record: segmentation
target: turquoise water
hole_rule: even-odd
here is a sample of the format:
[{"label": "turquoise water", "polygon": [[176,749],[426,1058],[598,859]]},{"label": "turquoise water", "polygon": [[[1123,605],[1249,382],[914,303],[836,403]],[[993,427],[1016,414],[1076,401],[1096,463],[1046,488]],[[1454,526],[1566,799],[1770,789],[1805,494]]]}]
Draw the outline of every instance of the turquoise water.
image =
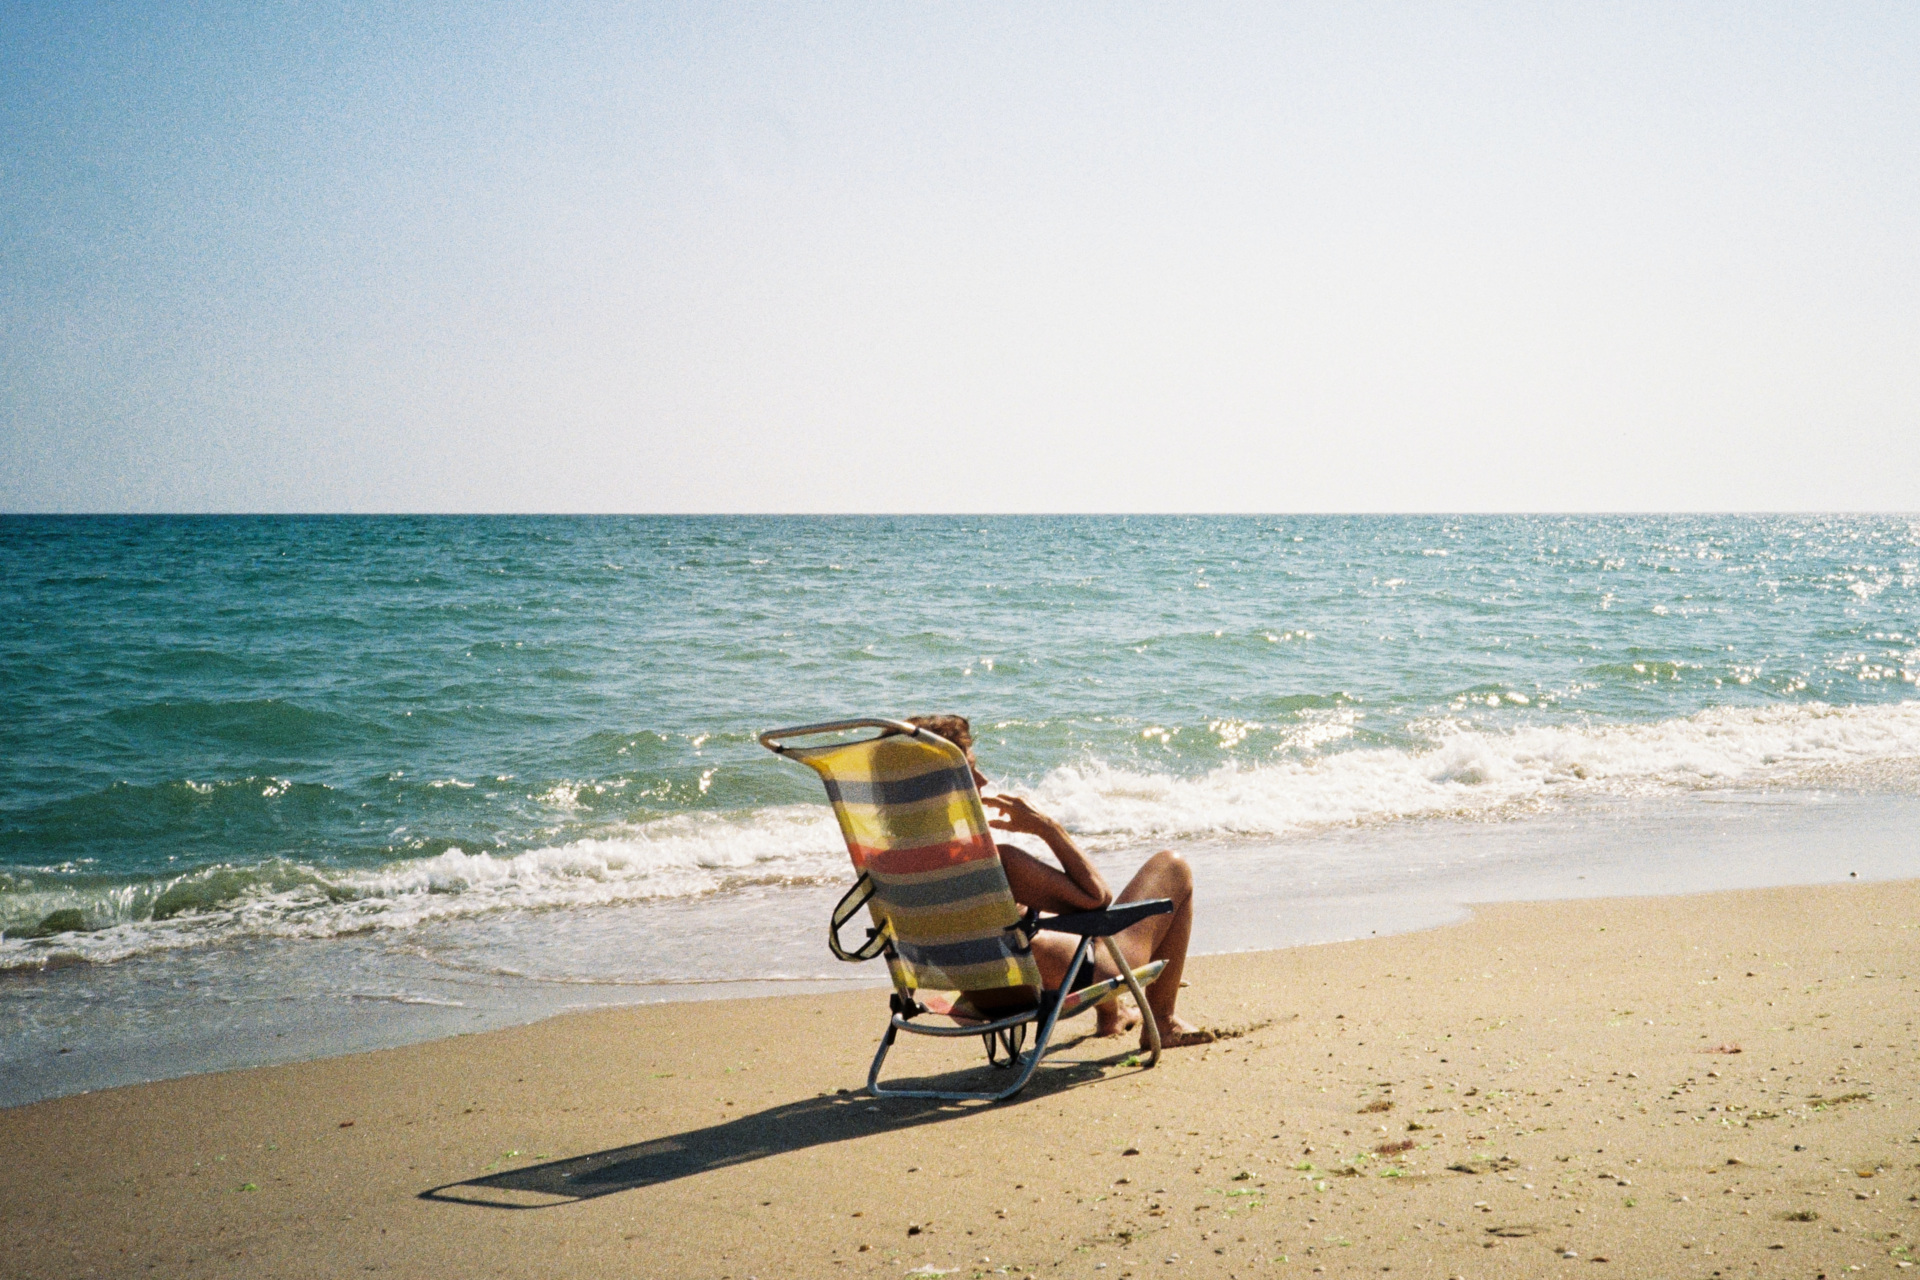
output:
[{"label": "turquoise water", "polygon": [[327,938],[652,903],[725,902],[769,888],[842,879],[845,858],[811,780],[754,744],[762,728],[853,714],[956,710],[975,719],[983,765],[1001,784],[1030,790],[1098,851],[1169,842],[1270,846],[1356,825],[1520,816],[1581,798],[1751,787],[1920,754],[1920,522],[1904,517],[815,518],[4,518],[0,536],[0,967],[114,963],[265,938]]}]

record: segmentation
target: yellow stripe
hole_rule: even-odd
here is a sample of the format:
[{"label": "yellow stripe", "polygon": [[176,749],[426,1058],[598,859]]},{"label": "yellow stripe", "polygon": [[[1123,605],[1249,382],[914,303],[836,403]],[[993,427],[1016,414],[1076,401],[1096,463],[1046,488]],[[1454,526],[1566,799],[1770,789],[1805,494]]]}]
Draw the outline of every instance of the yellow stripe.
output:
[{"label": "yellow stripe", "polygon": [[975,826],[964,798],[956,793],[911,806],[881,806],[850,804],[835,806],[843,833],[863,847],[890,849],[917,848],[981,835],[985,827]]},{"label": "yellow stripe", "polygon": [[902,966],[914,969],[915,986],[964,992],[1007,986],[1040,986],[1039,969],[1030,957],[1023,956],[944,969],[932,967]]},{"label": "yellow stripe", "polygon": [[1019,921],[1023,914],[1007,892],[1003,890],[952,904],[944,904],[938,907],[911,909],[888,905],[881,908],[893,925],[896,936],[907,942],[920,944],[955,941],[968,937],[991,937]]},{"label": "yellow stripe", "polygon": [[965,755],[956,748],[946,750],[901,735],[868,743],[856,743],[837,748],[797,755],[800,760],[822,774],[830,774],[837,779],[860,782],[888,782],[901,781],[944,769],[966,766]]},{"label": "yellow stripe", "polygon": [[971,798],[966,790],[956,789],[912,801],[881,804],[854,800],[839,801],[840,807],[876,814],[897,814],[909,819],[914,815],[933,813],[951,814],[954,820],[970,819],[973,813]]}]

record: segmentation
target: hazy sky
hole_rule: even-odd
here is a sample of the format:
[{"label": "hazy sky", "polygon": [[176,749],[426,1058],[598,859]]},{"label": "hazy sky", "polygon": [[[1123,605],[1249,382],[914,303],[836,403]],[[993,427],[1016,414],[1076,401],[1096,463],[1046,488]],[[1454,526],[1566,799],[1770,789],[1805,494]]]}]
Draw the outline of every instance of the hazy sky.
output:
[{"label": "hazy sky", "polygon": [[0,6],[0,510],[809,511],[1920,509],[1920,4],[965,5],[58,5]]}]

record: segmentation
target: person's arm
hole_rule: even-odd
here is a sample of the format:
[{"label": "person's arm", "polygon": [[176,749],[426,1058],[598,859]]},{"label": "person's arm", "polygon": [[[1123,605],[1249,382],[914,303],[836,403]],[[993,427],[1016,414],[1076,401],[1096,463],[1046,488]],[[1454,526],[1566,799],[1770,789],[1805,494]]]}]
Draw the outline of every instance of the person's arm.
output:
[{"label": "person's arm", "polygon": [[1004,844],[998,846],[1013,896],[1021,904],[1055,914],[1099,909],[1111,903],[1112,893],[1098,870],[1089,862],[1058,822],[1032,808],[1025,800],[1010,796],[982,797],[983,803],[999,811],[1001,816],[989,821],[991,827],[1013,833],[1033,835],[1041,839],[1060,862],[1058,870],[1018,847]]}]

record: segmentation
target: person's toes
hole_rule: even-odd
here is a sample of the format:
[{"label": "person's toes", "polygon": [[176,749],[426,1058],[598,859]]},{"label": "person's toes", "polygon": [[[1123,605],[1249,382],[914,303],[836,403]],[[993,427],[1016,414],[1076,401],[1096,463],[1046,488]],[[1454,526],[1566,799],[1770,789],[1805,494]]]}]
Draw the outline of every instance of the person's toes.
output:
[{"label": "person's toes", "polygon": [[[1216,1032],[1196,1027],[1182,1018],[1175,1016],[1168,1019],[1168,1024],[1162,1029],[1161,1040],[1162,1048],[1175,1048],[1212,1043],[1219,1039]],[[1146,1047],[1144,1035],[1142,1047]]]}]

